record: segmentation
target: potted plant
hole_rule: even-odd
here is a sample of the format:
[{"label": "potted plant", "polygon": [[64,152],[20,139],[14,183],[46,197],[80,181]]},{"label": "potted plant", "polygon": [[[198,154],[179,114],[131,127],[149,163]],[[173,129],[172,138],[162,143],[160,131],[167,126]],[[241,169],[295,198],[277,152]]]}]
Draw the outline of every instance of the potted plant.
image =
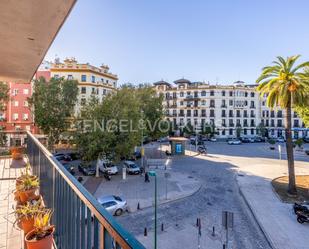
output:
[{"label": "potted plant", "polygon": [[270,147],[271,150],[275,150],[275,146],[274,146],[276,142],[274,139],[269,139],[268,141],[271,146]]},{"label": "potted plant", "polygon": [[55,229],[54,225],[50,225],[50,220],[52,212],[50,210],[43,214],[38,214],[34,219],[34,229],[27,233],[25,237],[25,241],[27,246],[27,249],[52,249],[53,243],[53,236]]},{"label": "potted plant", "polygon": [[29,202],[28,201],[26,205],[18,205],[15,211],[16,217],[16,221],[20,228],[23,229],[24,233],[26,234],[32,230],[34,229],[34,219],[38,214],[45,213],[48,211],[44,206],[40,197],[38,200],[33,201]]},{"label": "potted plant", "polygon": [[36,194],[35,193],[39,186],[39,180],[36,178],[34,178],[31,176],[24,178],[22,182],[17,185],[17,190],[15,196],[18,197],[22,205],[28,201],[32,200],[36,198]]},{"label": "potted plant", "polygon": [[24,148],[20,146],[19,147],[15,146],[17,147],[12,147],[10,148],[10,152],[12,156],[13,159],[15,160],[19,160],[23,158],[23,156]]},{"label": "potted plant", "polygon": [[17,187],[17,186],[21,184],[25,179],[30,178],[34,180],[37,179],[37,176],[33,175],[30,174],[30,165],[28,162],[26,165],[26,169],[25,173],[21,172],[23,173],[18,177],[16,179],[16,189]]}]

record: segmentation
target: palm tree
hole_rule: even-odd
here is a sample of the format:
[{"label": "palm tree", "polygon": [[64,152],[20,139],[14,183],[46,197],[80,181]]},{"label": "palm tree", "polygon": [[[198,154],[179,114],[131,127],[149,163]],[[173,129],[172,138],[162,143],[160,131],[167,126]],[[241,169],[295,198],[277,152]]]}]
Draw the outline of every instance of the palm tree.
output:
[{"label": "palm tree", "polygon": [[261,94],[261,96],[267,94],[267,106],[271,108],[280,107],[286,111],[285,122],[286,146],[288,165],[289,178],[288,193],[295,196],[297,193],[295,181],[295,175],[294,162],[293,147],[291,129],[291,112],[293,107],[308,101],[305,97],[309,95],[307,90],[309,83],[308,75],[304,71],[304,67],[309,66],[309,62],[305,62],[295,66],[295,63],[300,56],[296,56],[292,56],[285,59],[279,56],[277,61],[274,61],[271,66],[264,67],[260,76],[257,80],[258,85],[257,89]]}]

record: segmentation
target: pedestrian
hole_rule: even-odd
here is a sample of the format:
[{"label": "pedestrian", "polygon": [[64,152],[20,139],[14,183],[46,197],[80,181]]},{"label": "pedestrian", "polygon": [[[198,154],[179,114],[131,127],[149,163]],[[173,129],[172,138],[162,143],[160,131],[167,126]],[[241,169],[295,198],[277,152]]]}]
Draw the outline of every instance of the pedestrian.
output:
[{"label": "pedestrian", "polygon": [[150,182],[148,172],[145,172],[145,182]]}]

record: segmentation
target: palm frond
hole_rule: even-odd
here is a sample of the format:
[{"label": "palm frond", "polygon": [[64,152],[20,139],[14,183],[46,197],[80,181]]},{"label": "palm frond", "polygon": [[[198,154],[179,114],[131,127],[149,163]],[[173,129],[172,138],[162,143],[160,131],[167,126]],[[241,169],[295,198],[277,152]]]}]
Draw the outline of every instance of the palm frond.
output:
[{"label": "palm frond", "polygon": [[[303,68],[309,67],[309,62],[306,62],[302,63],[294,68],[291,72],[291,73],[295,73],[299,70]],[[307,74],[306,72],[305,74]]]}]

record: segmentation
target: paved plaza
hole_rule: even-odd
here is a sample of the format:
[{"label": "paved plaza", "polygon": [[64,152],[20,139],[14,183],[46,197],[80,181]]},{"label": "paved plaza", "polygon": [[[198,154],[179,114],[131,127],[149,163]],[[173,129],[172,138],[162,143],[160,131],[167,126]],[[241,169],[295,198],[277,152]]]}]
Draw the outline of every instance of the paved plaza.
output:
[{"label": "paved plaza", "polygon": [[[221,248],[226,239],[226,233],[221,224],[222,211],[230,211],[234,213],[234,227],[229,232],[229,248],[244,248],[248,249],[255,248],[294,248],[305,249],[309,242],[307,242],[308,226],[298,224],[291,210],[291,205],[281,203],[272,190],[270,182],[274,177],[286,174],[287,168],[283,146],[282,151],[282,161],[279,160],[278,150],[271,151],[268,144],[263,143],[257,144],[228,145],[224,142],[207,142],[208,155],[198,155],[192,145],[192,151],[187,150],[185,157],[173,157],[172,164],[173,171],[190,174],[201,182],[201,189],[194,194],[186,198],[173,202],[160,205],[158,215],[159,232],[158,237],[159,248],[167,248],[172,249],[182,247],[190,249],[197,248],[200,240],[200,248],[205,248],[217,249]],[[123,225],[127,229],[131,232],[148,248],[153,248],[153,216],[153,208],[149,208],[117,218]],[[305,174],[309,171],[309,157],[303,152],[296,151],[295,155],[296,161],[296,173]],[[196,225],[196,218],[201,218],[202,222],[201,236],[199,240]],[[144,227],[149,233],[144,237]],[[214,226],[216,235],[211,232]],[[160,230],[163,223],[164,231]]]},{"label": "paved plaza", "polygon": [[[154,192],[155,188],[154,183],[154,178],[150,176],[150,182],[144,182],[144,175],[127,175],[127,178],[123,181],[121,173],[116,176],[112,176],[112,181],[103,181],[94,194],[95,197],[98,197],[111,194],[120,196],[125,198],[129,207],[129,212],[133,212],[137,210],[138,203],[141,209],[151,207],[154,202]],[[160,204],[190,196],[200,189],[201,185],[197,178],[193,177],[188,174],[173,171],[172,169],[164,170],[158,169],[156,170],[157,178],[157,189],[158,203]]]}]

